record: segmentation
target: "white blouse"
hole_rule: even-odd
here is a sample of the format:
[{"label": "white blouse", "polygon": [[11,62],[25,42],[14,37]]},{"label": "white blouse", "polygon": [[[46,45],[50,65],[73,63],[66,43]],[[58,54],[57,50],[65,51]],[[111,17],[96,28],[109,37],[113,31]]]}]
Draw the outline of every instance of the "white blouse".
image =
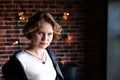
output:
[{"label": "white blouse", "polygon": [[56,72],[54,68],[51,60],[48,54],[49,53],[46,53],[47,59],[45,63],[46,64],[44,64],[39,61],[35,59],[29,54],[25,51],[23,49],[23,51],[17,54],[16,56],[17,58],[21,63],[27,76],[28,80],[55,80],[56,76]]}]

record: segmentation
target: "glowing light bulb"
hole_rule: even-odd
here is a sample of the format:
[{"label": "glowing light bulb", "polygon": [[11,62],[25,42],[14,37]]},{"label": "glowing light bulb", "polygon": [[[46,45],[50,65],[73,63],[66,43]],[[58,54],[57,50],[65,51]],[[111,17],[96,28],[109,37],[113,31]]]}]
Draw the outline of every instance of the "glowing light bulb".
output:
[{"label": "glowing light bulb", "polygon": [[16,45],[20,42],[18,40],[14,42],[13,45]]},{"label": "glowing light bulb", "polygon": [[68,12],[64,12],[63,15],[63,19],[66,20],[68,19],[69,13]]}]

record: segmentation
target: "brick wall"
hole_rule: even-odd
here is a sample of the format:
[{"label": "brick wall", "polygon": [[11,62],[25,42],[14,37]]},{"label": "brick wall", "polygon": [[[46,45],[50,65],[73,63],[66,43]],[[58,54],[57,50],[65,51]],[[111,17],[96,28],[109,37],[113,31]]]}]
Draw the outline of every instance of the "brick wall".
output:
[{"label": "brick wall", "polygon": [[[62,26],[63,28],[62,35],[69,34],[67,35],[71,38],[69,40],[61,39],[63,40],[55,41],[53,42],[50,47],[55,53],[56,51],[58,61],[64,63],[73,63],[78,65],[79,67],[79,71],[80,79],[83,80],[103,80],[104,67],[105,67],[104,63],[106,52],[105,54],[106,44],[106,23],[104,22],[106,18],[103,16],[105,16],[104,9],[105,4],[104,0],[95,0],[97,1],[91,0],[41,0],[0,0],[0,70],[2,66],[6,61],[7,61],[14,52],[27,47],[29,43],[29,41],[23,36],[22,32],[22,28],[27,21],[28,18],[38,10],[44,10],[50,12],[55,18]],[[15,18],[18,11],[20,9],[19,2],[25,10],[26,14],[26,19],[25,21],[21,21]],[[64,11],[68,11],[70,14],[67,21],[66,21],[62,19],[63,13]],[[19,41],[19,44],[15,45],[15,41]],[[0,72],[1,74],[1,69]]]}]

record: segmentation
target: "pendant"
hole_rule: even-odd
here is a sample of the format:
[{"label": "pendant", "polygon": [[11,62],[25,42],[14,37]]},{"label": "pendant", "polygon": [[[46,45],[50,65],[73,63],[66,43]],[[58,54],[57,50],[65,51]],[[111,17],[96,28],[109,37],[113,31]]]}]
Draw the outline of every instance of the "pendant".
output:
[{"label": "pendant", "polygon": [[44,64],[45,64],[45,62],[41,62]]}]

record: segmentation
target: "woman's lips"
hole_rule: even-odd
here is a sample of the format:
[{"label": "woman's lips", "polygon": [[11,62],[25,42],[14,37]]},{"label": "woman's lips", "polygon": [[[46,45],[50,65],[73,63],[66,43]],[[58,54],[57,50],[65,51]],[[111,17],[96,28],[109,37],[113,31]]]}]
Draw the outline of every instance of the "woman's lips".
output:
[{"label": "woman's lips", "polygon": [[39,44],[46,45],[47,45],[47,43],[41,43]]}]

